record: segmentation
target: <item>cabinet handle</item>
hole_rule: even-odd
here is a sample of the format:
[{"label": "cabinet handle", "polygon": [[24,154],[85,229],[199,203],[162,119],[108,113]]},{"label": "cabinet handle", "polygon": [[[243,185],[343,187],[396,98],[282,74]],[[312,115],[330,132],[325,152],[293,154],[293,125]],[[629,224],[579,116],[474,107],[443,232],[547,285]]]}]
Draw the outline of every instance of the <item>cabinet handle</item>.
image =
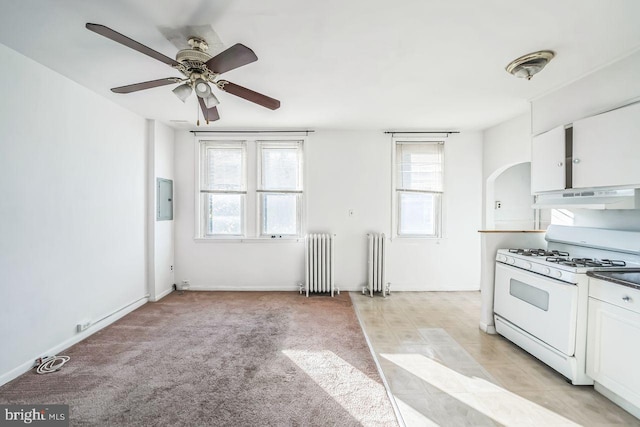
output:
[{"label": "cabinet handle", "polygon": [[622,300],[625,302],[630,302],[633,300],[628,296],[624,296],[623,298],[622,296]]},{"label": "cabinet handle", "polygon": [[573,163],[576,164],[580,163],[580,159],[578,158],[577,158],[573,160]]},{"label": "cabinet handle", "polygon": [[559,162],[557,165],[558,167],[562,167],[563,166],[563,162]]}]

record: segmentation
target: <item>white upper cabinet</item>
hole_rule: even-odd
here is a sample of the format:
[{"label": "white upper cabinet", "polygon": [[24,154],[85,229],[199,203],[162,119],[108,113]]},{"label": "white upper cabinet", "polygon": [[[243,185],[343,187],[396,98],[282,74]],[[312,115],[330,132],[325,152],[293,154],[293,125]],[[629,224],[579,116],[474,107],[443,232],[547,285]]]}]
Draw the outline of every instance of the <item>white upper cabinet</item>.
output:
[{"label": "white upper cabinet", "polygon": [[579,188],[636,185],[640,184],[640,102],[628,106],[574,122],[573,127],[573,188]]},{"label": "white upper cabinet", "polygon": [[533,137],[531,154],[532,158],[531,165],[531,192],[535,194],[541,192],[557,190],[563,190],[566,188],[565,169],[565,130],[564,126],[560,126],[547,132]]}]

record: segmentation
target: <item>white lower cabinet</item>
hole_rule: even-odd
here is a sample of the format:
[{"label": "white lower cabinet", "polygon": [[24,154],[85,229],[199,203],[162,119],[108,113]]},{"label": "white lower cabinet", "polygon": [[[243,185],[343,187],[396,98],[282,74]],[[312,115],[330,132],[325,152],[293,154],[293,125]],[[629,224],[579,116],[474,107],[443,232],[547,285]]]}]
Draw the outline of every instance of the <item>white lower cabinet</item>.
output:
[{"label": "white lower cabinet", "polygon": [[[587,367],[587,373],[595,382],[614,394],[608,396],[626,409],[634,413],[640,406],[640,370],[638,366],[640,358],[640,291],[629,287],[591,278],[590,283],[590,294],[588,312]],[[629,408],[627,404],[632,404],[636,408]],[[624,401],[617,401],[618,396]]]}]

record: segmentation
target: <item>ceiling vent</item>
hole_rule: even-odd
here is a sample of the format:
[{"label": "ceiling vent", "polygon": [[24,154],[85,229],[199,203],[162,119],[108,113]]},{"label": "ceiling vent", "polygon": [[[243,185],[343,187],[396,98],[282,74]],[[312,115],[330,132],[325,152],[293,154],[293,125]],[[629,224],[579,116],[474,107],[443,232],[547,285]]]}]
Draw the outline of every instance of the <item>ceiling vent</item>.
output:
[{"label": "ceiling vent", "polygon": [[554,57],[555,53],[549,50],[544,50],[527,54],[516,59],[506,66],[506,71],[515,76],[521,78],[525,78],[529,80],[536,74],[542,70]]}]

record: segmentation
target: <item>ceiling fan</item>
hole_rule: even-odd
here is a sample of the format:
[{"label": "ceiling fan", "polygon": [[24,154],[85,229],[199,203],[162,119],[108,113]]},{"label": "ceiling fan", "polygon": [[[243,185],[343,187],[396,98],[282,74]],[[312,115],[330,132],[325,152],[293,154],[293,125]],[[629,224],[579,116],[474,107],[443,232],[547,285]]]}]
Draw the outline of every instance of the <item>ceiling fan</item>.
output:
[{"label": "ceiling fan", "polygon": [[192,92],[196,93],[200,107],[207,124],[211,121],[219,120],[219,116],[216,106],[219,102],[213,94],[209,83],[226,92],[273,110],[280,108],[280,101],[225,80],[217,79],[221,74],[256,61],[257,57],[251,49],[241,44],[236,44],[213,57],[207,53],[208,46],[206,41],[198,37],[190,37],[188,41],[190,48],[181,50],[177,54],[175,60],[168,57],[103,25],[86,23],[87,29],[164,63],[184,74],[184,78],[170,77],[112,88],[112,92],[124,94],[156,87],[178,83],[183,83],[172,90],[175,95],[184,102]]}]

